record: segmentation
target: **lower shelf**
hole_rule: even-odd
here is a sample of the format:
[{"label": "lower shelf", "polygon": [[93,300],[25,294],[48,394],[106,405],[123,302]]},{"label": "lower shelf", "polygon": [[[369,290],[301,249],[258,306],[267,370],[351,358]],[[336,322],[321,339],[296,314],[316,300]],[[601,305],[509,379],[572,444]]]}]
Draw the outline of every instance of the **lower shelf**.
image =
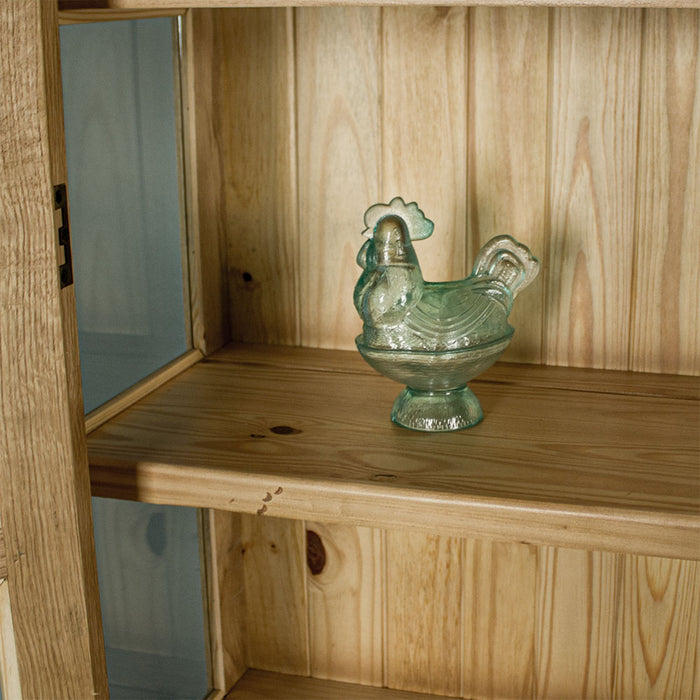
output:
[{"label": "lower shelf", "polygon": [[248,670],[227,696],[226,700],[295,700],[438,700],[439,696],[358,685],[254,670]]},{"label": "lower shelf", "polygon": [[401,387],[369,370],[357,353],[267,346],[229,346],[191,367],[87,436],[94,495],[242,512],[263,516],[333,522],[388,528],[415,528],[443,534],[681,558],[700,559],[700,491],[698,484],[700,400],[698,378],[498,364],[471,385],[483,405],[485,420],[474,428],[456,433],[428,434],[404,430],[389,422],[390,407]]}]

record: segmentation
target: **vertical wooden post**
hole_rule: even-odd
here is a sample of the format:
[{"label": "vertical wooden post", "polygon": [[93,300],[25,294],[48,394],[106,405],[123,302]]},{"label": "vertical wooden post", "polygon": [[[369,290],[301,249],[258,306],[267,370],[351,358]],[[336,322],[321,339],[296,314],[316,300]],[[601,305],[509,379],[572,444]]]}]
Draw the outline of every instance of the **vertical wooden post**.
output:
[{"label": "vertical wooden post", "polygon": [[0,6],[0,27],[5,38],[0,45],[0,277],[0,507],[7,554],[7,581],[19,683],[23,698],[81,698],[108,697],[90,506],[90,491],[78,359],[73,286],[60,289],[58,267],[59,250],[53,186],[66,181],[56,3],[39,0],[5,0]]}]

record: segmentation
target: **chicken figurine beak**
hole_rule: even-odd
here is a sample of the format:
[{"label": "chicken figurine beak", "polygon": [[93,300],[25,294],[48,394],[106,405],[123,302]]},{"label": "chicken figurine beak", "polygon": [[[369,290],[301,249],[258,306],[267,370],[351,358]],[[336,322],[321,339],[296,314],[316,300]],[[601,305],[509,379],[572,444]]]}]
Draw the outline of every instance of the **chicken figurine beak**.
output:
[{"label": "chicken figurine beak", "polygon": [[477,424],[483,417],[481,406],[467,383],[494,363],[510,343],[514,330],[507,320],[516,295],[532,282],[539,272],[539,263],[527,247],[509,236],[498,236],[487,243],[478,254],[471,274],[465,279],[443,282],[425,282],[411,241],[429,237],[434,228],[415,202],[407,204],[397,196],[388,204],[375,204],[365,212],[366,240],[356,260],[363,269],[354,291],[355,306],[363,322],[363,332],[355,339],[358,349],[366,361],[382,374],[407,386],[394,402],[391,417],[400,426],[420,431],[437,432],[460,430]]}]

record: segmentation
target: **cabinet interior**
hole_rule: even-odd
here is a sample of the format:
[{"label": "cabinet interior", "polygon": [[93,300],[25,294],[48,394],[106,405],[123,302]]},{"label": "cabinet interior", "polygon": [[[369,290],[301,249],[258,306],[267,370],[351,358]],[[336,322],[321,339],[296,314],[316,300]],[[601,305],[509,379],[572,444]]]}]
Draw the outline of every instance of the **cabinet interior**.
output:
[{"label": "cabinet interior", "polygon": [[[697,455],[700,355],[698,235],[700,191],[700,12],[692,9],[501,7],[376,7],[189,9],[183,16],[192,328],[196,349],[205,359],[89,434],[93,487],[121,497],[210,507],[207,534],[212,559],[208,579],[214,683],[221,697],[249,668],[381,688],[462,697],[694,696],[699,691],[695,671],[699,611]],[[544,264],[540,279],[519,298],[511,318],[517,334],[504,360],[512,362],[482,382],[492,407],[481,427],[444,439],[404,434],[388,422],[392,388],[348,357],[360,325],[351,303],[364,208],[397,195],[416,201],[437,226],[418,251],[426,278],[438,280],[464,277],[479,247],[493,235],[506,232],[527,243]],[[230,404],[215,399],[192,414],[158,397],[178,393],[186,406],[202,372],[225,372],[228,361],[233,370],[217,383],[207,376],[200,385],[214,393],[228,382],[250,383]],[[483,461],[467,488],[462,476],[442,484],[438,476],[460,470],[460,443],[501,457]],[[180,435],[197,422],[202,443],[177,442],[160,451],[155,426]],[[509,480],[520,469],[541,472],[536,499]],[[270,428],[295,425],[289,415],[297,402],[306,434],[269,435]],[[431,454],[445,469],[417,484],[409,479]],[[298,683],[248,673],[232,697],[246,697],[245,683]],[[664,482],[636,503],[625,483],[642,483]],[[263,344],[232,364],[230,341]],[[305,410],[308,395],[323,396],[318,387],[333,387],[321,409]],[[521,506],[527,535],[507,510]],[[297,488],[300,501],[274,511]],[[520,409],[508,414],[508,397],[520,397]],[[297,377],[293,393],[282,393],[290,375]],[[410,445],[428,455],[418,467]],[[445,505],[461,502],[461,521]],[[233,436],[220,427],[229,418],[237,428]],[[359,466],[356,475],[343,472],[343,461]],[[359,389],[341,392],[338,376]],[[480,503],[484,475],[493,485]],[[603,483],[607,502],[591,495]],[[361,484],[373,484],[369,505]]]}]

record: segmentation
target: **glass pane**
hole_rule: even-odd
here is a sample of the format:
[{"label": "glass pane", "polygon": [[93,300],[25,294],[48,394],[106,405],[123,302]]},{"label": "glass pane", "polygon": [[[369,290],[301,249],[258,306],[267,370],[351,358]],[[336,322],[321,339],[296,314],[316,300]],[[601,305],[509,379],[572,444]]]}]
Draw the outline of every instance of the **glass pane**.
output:
[{"label": "glass pane", "polygon": [[197,513],[196,509],[93,498],[93,511],[100,592],[111,700],[202,699],[207,693],[207,683]]},{"label": "glass pane", "polygon": [[[81,365],[85,410],[93,409],[184,352],[188,346],[184,313],[175,95],[171,20],[162,18],[65,26],[60,29],[69,195]],[[118,700],[198,699],[206,696],[207,684],[197,510],[93,498],[93,511],[100,591],[111,698]]]},{"label": "glass pane", "polygon": [[88,412],[186,351],[188,345],[184,315],[174,81],[171,19],[155,19],[61,26],[61,52],[71,228],[82,376]]}]

